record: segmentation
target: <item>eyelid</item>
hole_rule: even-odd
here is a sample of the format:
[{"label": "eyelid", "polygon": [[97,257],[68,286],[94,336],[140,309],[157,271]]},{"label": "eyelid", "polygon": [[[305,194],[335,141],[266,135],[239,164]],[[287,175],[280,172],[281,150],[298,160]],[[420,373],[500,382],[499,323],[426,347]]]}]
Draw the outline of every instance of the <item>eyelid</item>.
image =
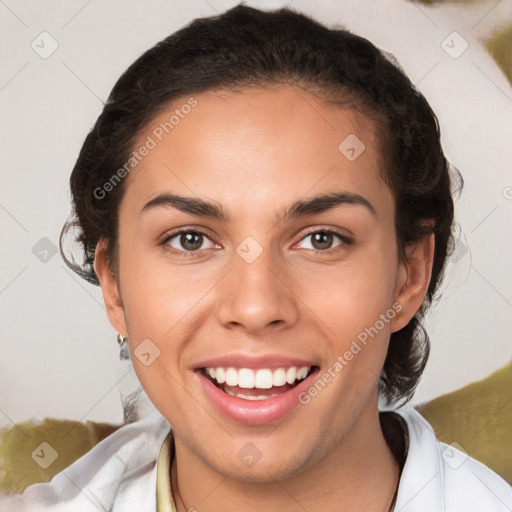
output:
[{"label": "eyelid", "polygon": [[347,239],[351,239],[353,236],[349,230],[338,227],[327,225],[315,225],[310,228],[306,228],[307,230],[303,235],[301,239],[313,233],[322,232],[328,232]]},{"label": "eyelid", "polygon": [[163,235],[162,239],[158,244],[162,246],[167,246],[167,250],[168,250],[172,253],[179,254],[191,254],[189,255],[199,254],[207,249],[203,249],[194,251],[189,251],[176,249],[169,246],[170,240],[175,238],[183,233],[188,233],[192,232],[195,233],[200,234],[209,239],[213,244],[219,245],[214,236],[210,235],[212,234],[204,228],[201,228],[193,226],[183,226]]},{"label": "eyelid", "polygon": [[335,228],[328,226],[315,226],[302,235],[299,241],[294,244],[294,246],[301,242],[306,238],[312,234],[317,233],[326,233],[331,234],[337,237],[343,242],[337,246],[324,250],[307,249],[308,251],[312,251],[316,253],[321,253],[330,254],[335,251],[341,246],[351,246],[354,242],[353,238],[349,235],[342,232],[341,228]]}]

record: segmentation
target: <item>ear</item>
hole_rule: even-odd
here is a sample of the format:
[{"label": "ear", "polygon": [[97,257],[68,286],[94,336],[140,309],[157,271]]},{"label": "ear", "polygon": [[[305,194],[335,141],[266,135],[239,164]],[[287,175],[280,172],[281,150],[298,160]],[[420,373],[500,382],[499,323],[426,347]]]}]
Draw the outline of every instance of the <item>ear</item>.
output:
[{"label": "ear", "polygon": [[124,308],[119,290],[119,286],[116,277],[110,269],[108,264],[107,253],[107,242],[102,238],[96,246],[94,262],[94,268],[101,287],[106,308],[108,318],[111,324],[118,333],[127,336],[127,332]]},{"label": "ear", "polygon": [[419,309],[424,299],[427,292],[431,277],[434,254],[435,241],[434,234],[424,236],[420,241],[409,245],[405,248],[406,261],[399,264],[399,268],[397,274],[395,301],[401,305],[401,309],[391,323],[392,332],[396,332],[406,326]]}]

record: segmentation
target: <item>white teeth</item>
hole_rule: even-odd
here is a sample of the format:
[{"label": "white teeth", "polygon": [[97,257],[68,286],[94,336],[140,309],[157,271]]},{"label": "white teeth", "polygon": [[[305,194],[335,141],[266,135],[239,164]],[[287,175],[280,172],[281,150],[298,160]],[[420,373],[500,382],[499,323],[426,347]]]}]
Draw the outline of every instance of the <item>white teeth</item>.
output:
[{"label": "white teeth", "polygon": [[228,368],[226,371],[226,377],[225,375],[226,384],[230,386],[237,386],[238,384],[238,371],[234,368]]},{"label": "white teeth", "polygon": [[301,380],[305,378],[307,376],[308,372],[309,371],[307,367],[301,367],[297,373],[297,379]]},{"label": "white teeth", "polygon": [[281,386],[285,384],[286,384],[286,372],[283,367],[278,369],[273,372],[273,386]]},{"label": "white teeth", "polygon": [[[255,370],[247,368],[238,369],[231,367],[227,368],[219,367],[211,367],[205,369],[207,374],[219,384],[225,383],[229,386],[236,386],[246,389],[268,389],[285,385],[286,383],[292,384],[297,380],[301,380],[307,377],[311,367],[295,367],[272,369],[261,369]],[[261,396],[257,398],[253,397],[247,399],[265,399],[269,396]]]},{"label": "white teeth", "polygon": [[225,372],[223,368],[216,368],[215,371],[216,374],[214,378],[216,379],[219,384],[221,384],[225,382]]},{"label": "white teeth", "polygon": [[239,369],[238,376],[238,386],[242,388],[250,389],[254,388],[255,382],[255,376],[253,371],[247,368]]},{"label": "white teeth", "polygon": [[235,396],[235,397],[244,399],[249,400],[257,401],[260,400],[265,400],[273,397],[278,395],[278,393],[273,394],[268,396],[264,395],[254,396],[245,395],[240,393],[234,393],[228,389],[224,391],[231,396]]},{"label": "white teeth", "polygon": [[292,367],[288,369],[286,375],[286,379],[287,383],[291,384],[296,380],[297,376],[297,369],[293,367]]},{"label": "white teeth", "polygon": [[273,378],[272,371],[268,369],[259,369],[256,374],[254,387],[258,389],[270,389],[273,384]]}]

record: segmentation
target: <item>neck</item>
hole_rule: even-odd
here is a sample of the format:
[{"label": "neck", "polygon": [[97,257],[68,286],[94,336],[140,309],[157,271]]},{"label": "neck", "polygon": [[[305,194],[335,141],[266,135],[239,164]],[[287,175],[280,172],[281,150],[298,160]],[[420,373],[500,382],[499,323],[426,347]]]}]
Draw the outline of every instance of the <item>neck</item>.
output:
[{"label": "neck", "polygon": [[381,429],[376,403],[363,409],[349,431],[333,449],[321,460],[305,470],[290,477],[279,480],[271,479],[267,482],[257,483],[238,480],[231,475],[220,474],[196,457],[176,440],[176,453],[171,470],[171,483],[178,512],[185,512],[196,509],[202,512],[239,512],[259,510],[286,512],[309,510],[321,510],[327,512],[343,511],[388,512],[398,483],[400,467],[387,445]]}]

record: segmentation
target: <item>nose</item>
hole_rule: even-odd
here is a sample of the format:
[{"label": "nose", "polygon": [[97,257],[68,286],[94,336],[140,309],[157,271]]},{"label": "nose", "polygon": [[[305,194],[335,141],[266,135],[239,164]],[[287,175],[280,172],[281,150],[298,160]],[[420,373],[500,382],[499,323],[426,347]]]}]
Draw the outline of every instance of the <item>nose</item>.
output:
[{"label": "nose", "polygon": [[218,290],[218,296],[216,313],[219,323],[224,327],[231,329],[240,329],[255,335],[261,335],[276,329],[285,329],[296,323],[299,315],[297,299],[292,290],[288,272],[286,272],[285,262],[278,258],[269,249],[264,251],[252,261],[243,257],[238,253],[233,253],[233,265]]}]

